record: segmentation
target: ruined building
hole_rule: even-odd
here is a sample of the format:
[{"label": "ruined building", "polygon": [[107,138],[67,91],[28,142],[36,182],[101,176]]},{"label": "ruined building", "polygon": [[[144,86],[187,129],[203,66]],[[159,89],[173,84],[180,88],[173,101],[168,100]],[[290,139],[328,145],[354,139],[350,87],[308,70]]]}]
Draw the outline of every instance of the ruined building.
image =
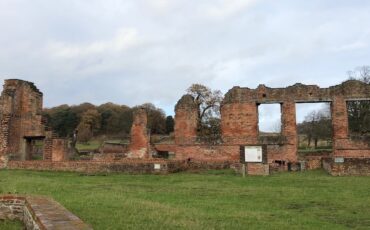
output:
[{"label": "ruined building", "polygon": [[65,160],[67,157],[67,143],[64,139],[59,139],[53,136],[52,131],[46,129],[42,117],[43,94],[39,91],[33,83],[16,79],[5,80],[4,88],[0,97],[0,157],[7,156],[15,160],[31,160],[33,151],[35,147],[35,141],[40,140],[43,142],[43,159],[52,161]]},{"label": "ruined building", "polygon": [[[240,146],[263,146],[265,162],[249,164],[249,169],[263,172],[269,164],[277,163],[285,165],[298,163],[298,137],[296,123],[296,103],[323,102],[330,102],[333,134],[333,147],[332,158],[370,158],[370,142],[366,140],[352,139],[349,134],[348,126],[347,101],[370,100],[370,85],[359,81],[350,80],[341,84],[327,88],[321,88],[315,85],[296,84],[285,88],[271,88],[261,85],[256,89],[235,87],[227,92],[221,106],[222,145],[210,146],[197,141],[197,107],[191,95],[184,95],[178,102],[176,106],[175,127],[175,146],[169,146],[179,159],[189,158],[208,161],[217,159],[224,160],[238,161],[240,157]],[[258,105],[270,103],[280,103],[282,114],[282,128],[280,137],[260,135],[258,127]]]},{"label": "ruined building", "polygon": [[[356,80],[350,80],[338,85],[327,88],[321,88],[315,85],[296,84],[285,88],[271,88],[261,85],[254,89],[238,87],[234,87],[227,92],[221,106],[221,141],[216,144],[205,143],[197,136],[198,114],[198,108],[191,95],[184,95],[175,106],[175,126],[174,139],[170,141],[154,143],[149,142],[151,138],[147,128],[147,115],[145,109],[139,109],[135,111],[131,132],[131,141],[129,145],[121,148],[111,146],[110,153],[115,157],[108,157],[108,151],[102,151],[102,157],[95,161],[68,161],[68,141],[57,137],[45,126],[41,116],[42,106],[42,93],[30,82],[20,80],[10,79],[5,81],[4,88],[0,98],[0,167],[5,155],[10,159],[9,163],[3,167],[36,169],[59,170],[131,171],[150,172],[178,171],[193,166],[211,168],[239,167],[241,161],[246,167],[245,171],[250,174],[261,174],[265,175],[276,169],[282,170],[324,167],[329,172],[333,175],[370,175],[370,139],[352,137],[349,132],[347,103],[353,101],[370,100],[370,85]],[[329,102],[331,107],[333,150],[330,155],[310,157],[300,157],[298,153],[298,137],[296,123],[296,103],[309,103],[311,102]],[[258,105],[276,103],[281,106],[281,119],[282,127],[279,135],[269,136],[259,134]],[[35,141],[43,141],[43,163],[32,163],[32,157]],[[261,152],[261,156],[255,161],[245,161],[252,150]],[[153,159],[156,153],[165,153],[173,159]],[[118,148],[122,157],[117,158],[115,154]]]}]

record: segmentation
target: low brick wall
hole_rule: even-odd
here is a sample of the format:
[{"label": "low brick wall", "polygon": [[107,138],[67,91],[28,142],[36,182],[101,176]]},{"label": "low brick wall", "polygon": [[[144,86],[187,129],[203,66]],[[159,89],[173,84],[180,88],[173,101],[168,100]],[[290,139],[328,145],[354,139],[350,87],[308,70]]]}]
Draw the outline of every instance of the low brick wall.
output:
[{"label": "low brick wall", "polygon": [[335,162],[334,158],[324,158],[323,161],[323,168],[330,174],[334,176],[340,176],[355,175],[366,176],[370,176],[370,158],[342,158],[345,160],[342,162]]},{"label": "low brick wall", "polygon": [[307,156],[306,158],[305,156],[304,163],[305,164],[304,167],[305,170],[310,170],[322,168],[322,156]]},{"label": "low brick wall", "polygon": [[197,160],[191,160],[189,161],[185,161],[184,164],[184,169],[191,170],[214,170],[225,169],[229,169],[232,164],[236,162],[232,161],[218,160],[209,160],[205,161]]},{"label": "low brick wall", "polygon": [[61,205],[53,200],[42,197],[21,196],[13,195],[0,195],[0,220],[21,220],[24,224],[26,230],[47,230],[58,229],[81,230],[93,229],[87,225],[76,216],[70,212]]},{"label": "low brick wall", "polygon": [[118,172],[132,173],[134,174],[138,173],[159,174],[163,174],[181,171],[184,169],[184,161],[164,160],[152,160],[148,159],[144,160],[140,159],[126,159],[128,160],[116,161],[65,161],[61,162],[41,161],[8,161],[6,168],[9,169],[17,169],[57,171],[69,171],[74,172],[95,173]]},{"label": "low brick wall", "polygon": [[[257,163],[246,163],[245,166],[245,173],[248,175],[253,175],[266,176],[270,174],[270,166],[269,164]],[[239,162],[238,162],[231,164],[231,167],[236,173],[243,174],[243,164]]]},{"label": "low brick wall", "polygon": [[6,220],[4,219],[15,220],[17,219],[23,221],[25,201],[25,198],[20,196],[13,196],[9,195],[7,196],[0,196],[0,220]]}]

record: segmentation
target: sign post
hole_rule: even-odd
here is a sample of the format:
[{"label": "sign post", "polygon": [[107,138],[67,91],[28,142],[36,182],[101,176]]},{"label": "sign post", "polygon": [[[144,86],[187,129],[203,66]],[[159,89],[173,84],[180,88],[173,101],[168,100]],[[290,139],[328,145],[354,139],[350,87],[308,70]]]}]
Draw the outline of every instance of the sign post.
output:
[{"label": "sign post", "polygon": [[262,146],[240,146],[240,161],[242,165],[242,174],[244,178],[246,174],[247,169],[248,171],[247,163],[260,163],[264,162],[263,155],[264,157],[263,152],[264,152]]}]

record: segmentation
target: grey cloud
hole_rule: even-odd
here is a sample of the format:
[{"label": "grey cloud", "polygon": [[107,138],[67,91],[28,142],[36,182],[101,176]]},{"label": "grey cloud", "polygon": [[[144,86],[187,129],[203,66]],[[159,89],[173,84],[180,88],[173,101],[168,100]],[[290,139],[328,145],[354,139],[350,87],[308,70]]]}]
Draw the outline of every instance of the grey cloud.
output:
[{"label": "grey cloud", "polygon": [[0,4],[0,80],[11,77],[16,77],[35,82],[45,94],[45,106],[53,106],[63,103],[77,104],[86,101],[101,103],[108,101],[130,105],[152,102],[165,109],[167,113],[173,113],[173,106],[191,83],[201,83],[224,92],[236,85],[245,86],[252,88],[262,84],[272,87],[283,87],[299,82],[307,84],[317,84],[324,87],[339,83],[346,79],[346,71],[360,65],[369,64],[370,56],[370,28],[367,24],[370,19],[370,4],[365,1],[295,1],[237,0],[233,1],[219,0],[215,1],[157,0],[131,0],[127,1],[111,0],[104,1],[100,0],[88,1],[79,0],[55,1],[37,0],[33,1],[17,0],[2,0]]}]

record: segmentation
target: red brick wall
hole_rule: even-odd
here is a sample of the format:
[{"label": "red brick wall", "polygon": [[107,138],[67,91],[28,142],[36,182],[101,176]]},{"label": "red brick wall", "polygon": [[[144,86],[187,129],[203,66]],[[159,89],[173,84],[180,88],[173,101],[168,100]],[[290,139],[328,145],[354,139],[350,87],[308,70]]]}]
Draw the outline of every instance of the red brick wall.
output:
[{"label": "red brick wall", "polygon": [[145,110],[146,109],[139,109],[134,112],[134,114],[133,123],[131,129],[131,141],[130,143],[128,157],[131,158],[148,158],[149,156],[149,141],[150,139],[148,134],[147,123],[147,114]]},{"label": "red brick wall", "polygon": [[197,145],[192,145],[190,146],[177,146],[176,151],[176,158],[179,159],[187,159],[189,158],[193,160],[212,161],[212,160],[237,161],[240,159],[240,147],[236,145],[232,145],[228,146],[224,145],[219,146]]},{"label": "red brick wall", "polygon": [[329,173],[334,176],[358,175],[365,176],[370,176],[370,158],[344,158],[344,162],[342,163],[335,163],[333,158],[325,158],[323,161],[323,165],[325,170]]},{"label": "red brick wall", "polygon": [[286,141],[283,150],[284,158],[288,160],[288,161],[295,162],[297,161],[297,149],[298,141],[297,134],[296,119],[296,115],[295,102],[291,100],[287,100],[282,103],[282,131],[281,129],[282,134],[285,138]]},{"label": "red brick wall", "polygon": [[192,144],[196,142],[197,137],[198,115],[198,108],[194,102],[194,98],[190,95],[184,95],[178,102],[175,107],[175,125],[174,129],[175,135],[175,144],[180,145]]},{"label": "red brick wall", "polygon": [[351,157],[370,157],[370,143],[366,143],[365,141],[357,140],[351,140],[349,136],[348,120],[347,107],[346,101],[343,96],[335,96],[332,105],[332,114],[333,134],[334,156]]},{"label": "red brick wall", "polygon": [[58,138],[54,138],[53,140],[52,138],[52,161],[63,161],[68,160],[68,141],[65,139]]},{"label": "red brick wall", "polygon": [[257,142],[258,132],[258,119],[257,106],[255,102],[239,103],[226,104],[222,105],[221,109],[221,113],[222,121],[221,119],[222,138],[225,144],[229,144],[242,145],[253,144]]},{"label": "red brick wall", "polygon": [[[35,170],[58,171],[63,171],[84,172],[88,173],[111,172],[143,173],[162,173],[177,172],[185,169],[184,161],[163,160],[153,159],[125,159],[118,161],[60,161],[56,162],[48,161],[9,161],[7,165],[7,169],[20,169]],[[160,169],[155,169],[153,164],[158,164],[161,166]]]},{"label": "red brick wall", "polygon": [[0,114],[2,118],[0,125],[0,144],[1,142],[0,154],[13,154],[15,158],[21,159],[25,159],[25,148],[26,146],[24,136],[44,136],[44,130],[45,128],[41,121],[42,103],[42,93],[35,87],[33,83],[25,81],[13,79],[5,80],[4,88],[0,97]]}]

